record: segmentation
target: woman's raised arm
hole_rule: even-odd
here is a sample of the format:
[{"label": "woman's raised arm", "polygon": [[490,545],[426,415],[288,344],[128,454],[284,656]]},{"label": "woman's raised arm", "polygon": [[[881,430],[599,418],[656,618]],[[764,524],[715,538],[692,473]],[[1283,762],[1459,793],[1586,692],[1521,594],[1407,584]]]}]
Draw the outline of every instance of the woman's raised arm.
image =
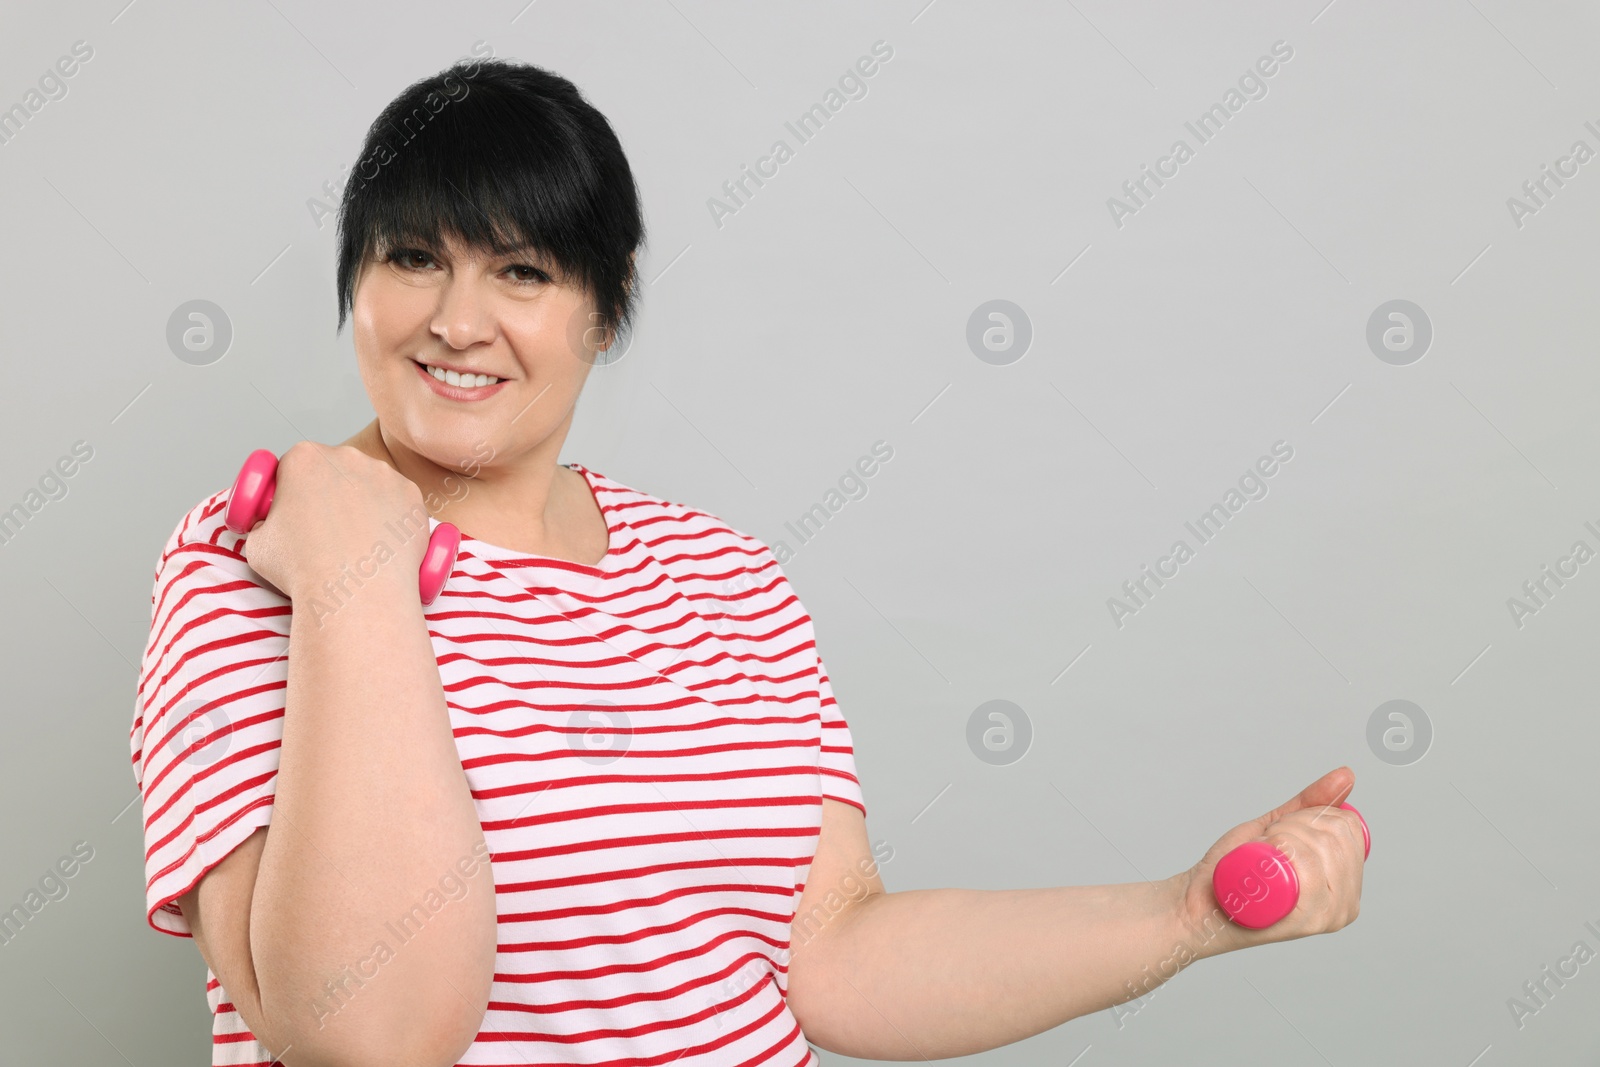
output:
[{"label": "woman's raised arm", "polygon": [[[497,940],[495,893],[483,834],[458,754],[417,587],[417,569],[428,528],[419,490],[386,464],[351,449],[305,443],[295,445],[282,459],[271,513],[244,544],[251,567],[285,591],[293,603],[283,729],[271,824],[261,854],[247,914],[205,915],[210,930],[247,919],[249,953],[267,1030],[293,1065],[297,1049],[311,1064],[454,1063],[477,1034],[490,993]],[[400,513],[420,514],[420,532],[355,587],[344,573],[346,563],[371,554],[373,537]],[[432,912],[421,901],[443,883],[467,889]],[[325,582],[345,583],[331,609]]]}]

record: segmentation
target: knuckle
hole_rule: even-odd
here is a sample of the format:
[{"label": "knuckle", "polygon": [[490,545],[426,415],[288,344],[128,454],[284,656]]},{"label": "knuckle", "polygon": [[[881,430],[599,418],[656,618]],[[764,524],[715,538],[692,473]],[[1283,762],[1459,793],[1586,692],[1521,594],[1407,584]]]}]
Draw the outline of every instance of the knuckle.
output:
[{"label": "knuckle", "polygon": [[280,470],[299,471],[306,469],[320,454],[320,446],[313,442],[303,440],[296,442],[289,447],[280,458],[278,466]]},{"label": "knuckle", "polygon": [[1271,843],[1298,869],[1309,859],[1315,862],[1316,849],[1307,847],[1305,842],[1296,837],[1286,834],[1280,835],[1280,839]]},{"label": "knuckle", "polygon": [[1321,827],[1321,840],[1331,855],[1336,855],[1345,850],[1349,842],[1347,827],[1334,823]]}]

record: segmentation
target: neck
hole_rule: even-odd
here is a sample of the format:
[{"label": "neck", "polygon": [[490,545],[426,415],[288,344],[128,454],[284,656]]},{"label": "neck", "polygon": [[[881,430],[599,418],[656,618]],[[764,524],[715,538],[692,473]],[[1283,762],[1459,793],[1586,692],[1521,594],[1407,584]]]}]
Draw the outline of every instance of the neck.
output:
[{"label": "neck", "polygon": [[562,530],[568,526],[563,517],[570,514],[569,488],[554,459],[565,436],[565,424],[532,451],[514,458],[481,445],[476,453],[460,457],[454,466],[442,466],[426,456],[405,447],[374,420],[347,443],[384,461],[419,487],[428,515],[449,522],[485,542],[536,552],[560,540]]}]

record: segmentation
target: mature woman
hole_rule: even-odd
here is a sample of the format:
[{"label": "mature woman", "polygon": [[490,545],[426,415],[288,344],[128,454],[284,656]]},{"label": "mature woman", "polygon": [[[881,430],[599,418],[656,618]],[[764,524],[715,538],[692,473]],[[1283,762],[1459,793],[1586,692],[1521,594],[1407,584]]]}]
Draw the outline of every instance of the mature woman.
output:
[{"label": "mature woman", "polygon": [[[216,1064],[364,1064],[813,1064],[812,1045],[865,1059],[939,1059],[996,1047],[1143,994],[1198,957],[1344,927],[1358,914],[1363,846],[1357,817],[1337,806],[1354,784],[1348,768],[1334,770],[1282,807],[1226,833],[1193,868],[1159,882],[1017,891],[884,890],[868,835],[848,727],[834,699],[809,618],[768,546],[709,514],[557,459],[586,377],[631,323],[643,226],[632,172],[608,123],[566,80],[529,65],[484,61],[458,65],[408,87],[375,121],[341,202],[338,289],[376,419],[339,447],[299,442],[282,457],[269,517],[245,536],[223,526],[224,489],[201,501],[176,527],[158,563],[131,748],[144,805],[149,925],[194,940],[207,965]],[[1260,932],[1226,922],[1212,897],[1211,869],[1234,845],[1263,838],[1293,857],[1304,892],[1288,918]],[[444,520],[462,530],[461,551],[443,594],[423,606],[416,579],[428,533]]]}]

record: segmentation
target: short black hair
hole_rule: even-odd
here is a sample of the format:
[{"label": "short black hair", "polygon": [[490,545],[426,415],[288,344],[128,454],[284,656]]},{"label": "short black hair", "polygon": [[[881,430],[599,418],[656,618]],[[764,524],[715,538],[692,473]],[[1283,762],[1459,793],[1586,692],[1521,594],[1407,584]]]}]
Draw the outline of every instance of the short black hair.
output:
[{"label": "short black hair", "polygon": [[356,279],[367,257],[402,245],[441,249],[443,232],[497,256],[523,244],[549,255],[566,277],[594,298],[601,326],[619,338],[633,323],[637,290],[630,255],[645,242],[639,192],[614,129],[569,80],[532,64],[498,59],[464,60],[410,85],[383,110],[368,130],[359,159],[344,188],[339,212],[337,287],[340,331],[353,304]]}]

